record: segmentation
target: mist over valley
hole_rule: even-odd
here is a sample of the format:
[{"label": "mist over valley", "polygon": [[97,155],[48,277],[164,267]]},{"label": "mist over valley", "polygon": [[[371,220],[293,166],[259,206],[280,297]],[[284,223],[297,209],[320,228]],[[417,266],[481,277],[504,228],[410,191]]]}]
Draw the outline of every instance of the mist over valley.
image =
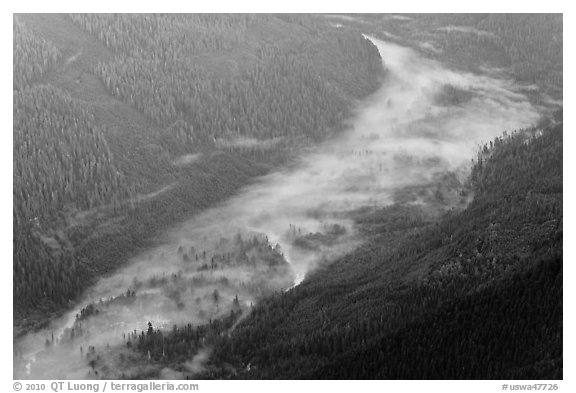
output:
[{"label": "mist over valley", "polygon": [[[51,304],[27,299],[34,292],[23,284],[20,327],[14,336],[14,377],[18,379],[109,379],[268,378],[272,377],[329,378],[359,356],[375,368],[373,374],[354,374],[356,368],[347,368],[351,378],[410,378],[408,373],[378,366],[384,358],[369,351],[385,346],[396,325],[412,329],[409,314],[417,321],[437,314],[479,292],[486,300],[507,279],[519,286],[527,269],[554,269],[541,261],[561,259],[562,170],[552,149],[561,148],[561,109],[550,86],[530,90],[510,72],[461,66],[445,44],[445,35],[474,36],[480,45],[496,36],[450,22],[439,27],[425,18],[391,15],[383,20],[305,16],[231,16],[165,20],[159,16],[121,17],[72,15],[67,28],[83,29],[92,46],[104,45],[118,59],[125,57],[131,66],[99,62],[93,75],[86,77],[82,52],[54,33],[55,47],[50,46],[51,24],[26,27],[27,16],[14,19],[42,54],[54,50],[54,63],[15,91],[15,120],[22,115],[16,103],[35,98],[38,122],[56,136],[66,127],[76,127],[72,145],[89,134],[101,148],[78,171],[65,161],[52,171],[65,180],[60,194],[58,180],[42,187],[43,202],[34,202],[30,195],[18,210],[15,236],[22,236],[22,249],[55,266],[46,276],[56,281],[42,286],[42,296],[55,298]],[[137,110],[131,115],[156,125],[145,146],[114,128],[115,117],[97,102],[70,110],[40,109],[45,95],[56,95],[66,105],[80,94],[58,75],[59,67],[68,67],[96,86],[96,77],[113,98]],[[214,25],[214,39],[186,44],[186,30],[176,26],[157,42],[138,49],[139,27],[165,24]],[[217,71],[223,74],[238,72],[245,81],[211,83],[194,56],[187,58],[186,45],[201,54],[200,64],[227,55],[237,66]],[[172,64],[190,71],[190,93],[216,97],[209,105],[189,114],[187,96],[169,76]],[[130,157],[154,151],[155,168],[135,183],[141,169],[124,159],[115,145],[129,147]],[[558,377],[558,359],[549,353],[547,366],[500,375]],[[269,103],[270,120],[249,101],[251,92],[264,95],[279,88],[278,104]],[[15,255],[15,272],[27,283],[40,268],[30,265],[24,251]],[[356,47],[364,69],[347,64],[347,47]],[[84,149],[72,147],[67,153],[61,146],[50,150],[75,160]],[[115,35],[95,34],[109,23],[126,27]],[[135,82],[131,75],[159,72],[160,78]],[[58,277],[74,283],[62,295],[56,290]],[[299,42],[325,50],[313,58]],[[281,43],[271,44],[259,41],[272,31]],[[247,61],[251,45],[257,48],[258,64]],[[447,373],[446,378],[479,378],[473,371],[459,376]],[[77,187],[84,182],[95,186],[91,195]],[[15,148],[30,149],[31,144],[18,137]],[[434,378],[433,367],[413,378]],[[519,184],[533,170],[534,185]],[[92,213],[57,213],[63,207]],[[41,111],[53,111],[55,122],[47,121]],[[546,151],[530,164],[525,157]],[[406,340],[416,346],[420,332]],[[514,205],[513,213],[493,212]],[[562,282],[560,275],[538,275]],[[283,346],[291,336],[294,350]],[[52,206],[37,213],[40,203]],[[33,170],[17,166],[25,175]],[[511,156],[521,164],[508,163]]]}]

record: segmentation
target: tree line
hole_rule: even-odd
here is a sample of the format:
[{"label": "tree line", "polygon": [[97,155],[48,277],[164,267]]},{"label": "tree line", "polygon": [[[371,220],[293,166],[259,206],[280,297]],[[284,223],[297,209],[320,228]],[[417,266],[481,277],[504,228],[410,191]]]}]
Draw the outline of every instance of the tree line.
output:
[{"label": "tree line", "polygon": [[93,115],[88,108],[72,99],[67,93],[53,86],[41,84],[41,78],[60,61],[61,55],[54,46],[36,35],[15,18],[14,24],[13,149],[13,222],[14,246],[13,265],[14,301],[16,314],[30,307],[45,310],[55,303],[64,304],[74,297],[80,290],[80,281],[78,267],[66,235],[59,228],[66,223],[66,215],[78,210],[87,210],[103,204],[111,204],[118,208],[132,192],[128,182],[116,167],[104,136],[106,131],[96,123]]},{"label": "tree line", "polygon": [[30,31],[24,24],[15,17],[13,19],[13,90],[21,90],[30,86],[42,76],[55,67],[61,59],[62,55],[55,46]]},{"label": "tree line", "polygon": [[[230,72],[212,71],[196,57],[206,51],[219,51],[239,45],[238,39],[248,40],[248,33],[266,23],[273,16],[236,16],[224,17],[221,23],[206,32],[230,40],[228,44],[207,46],[193,43],[203,38],[189,39],[185,26],[199,27],[212,20],[211,16],[178,16],[177,22],[164,16],[100,16],[72,16],[80,25],[115,49],[118,60],[108,63],[100,63],[95,70],[111,94],[133,106],[163,127],[162,141],[173,150],[190,152],[213,145],[214,138],[245,136],[266,139],[282,136],[319,139],[340,127],[351,105],[346,96],[355,95],[375,87],[382,67],[378,52],[369,41],[357,33],[320,31],[313,42],[300,44],[297,49],[291,41],[266,44],[259,43],[255,59],[244,65],[240,58]],[[138,44],[145,30],[149,44]],[[109,43],[109,35],[115,36],[114,43]],[[89,23],[84,18],[97,20]],[[319,49],[320,55],[311,49]]]},{"label": "tree line", "polygon": [[[537,129],[523,130],[503,136],[482,148],[470,179],[475,198],[465,210],[448,214],[438,221],[411,228],[372,227],[372,240],[340,260],[319,269],[293,290],[262,301],[232,333],[217,343],[208,368],[201,376],[208,378],[308,378],[470,379],[562,379],[562,125],[560,113],[554,122]],[[407,218],[418,214],[406,209]],[[222,364],[233,364],[236,369],[224,368]]]}]

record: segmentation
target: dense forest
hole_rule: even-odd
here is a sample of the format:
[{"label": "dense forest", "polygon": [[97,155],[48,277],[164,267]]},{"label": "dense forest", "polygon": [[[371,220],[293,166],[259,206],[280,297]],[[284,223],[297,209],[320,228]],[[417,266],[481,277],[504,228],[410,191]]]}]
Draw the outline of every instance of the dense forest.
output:
[{"label": "dense forest", "polygon": [[[342,126],[342,121],[348,115],[346,97],[360,94],[376,84],[381,68],[380,58],[370,42],[358,34],[336,34],[323,30],[312,19],[301,28],[313,29],[313,39],[303,48],[290,40],[271,43],[256,49],[256,64],[246,66],[240,61],[234,63],[229,73],[201,65],[196,58],[213,52],[236,51],[239,46],[248,45],[251,25],[271,23],[270,17],[244,16],[195,16],[190,20],[181,15],[143,15],[139,16],[95,15],[78,15],[73,19],[117,52],[123,54],[117,61],[98,65],[95,71],[111,94],[128,103],[149,116],[165,130],[161,140],[170,147],[192,153],[219,138],[251,137],[261,140],[277,137],[303,137],[320,139],[333,129]],[[319,57],[317,51],[319,44],[326,51],[342,52],[342,63],[332,64],[334,59]],[[143,31],[155,38],[140,44]],[[331,69],[323,74],[317,71],[325,67]],[[358,78],[357,75],[365,75],[370,78]],[[356,82],[343,84],[339,80]]]},{"label": "dense forest", "polygon": [[354,21],[354,25],[374,32],[376,36],[411,46],[432,58],[448,61],[455,67],[477,72],[481,70],[502,73],[525,86],[525,92],[532,101],[539,105],[557,104],[562,98],[563,53],[562,14],[407,14],[402,18],[387,18],[372,14],[363,15]]},{"label": "dense forest", "polygon": [[56,223],[68,211],[75,209],[88,210],[100,205],[112,203],[119,207],[120,201],[130,195],[130,189],[125,180],[115,167],[102,130],[96,124],[93,116],[85,106],[73,100],[63,91],[49,85],[33,84],[53,67],[61,57],[55,47],[35,35],[19,22],[15,20],[14,27],[13,155],[14,164],[13,177],[13,189],[14,263],[13,267],[14,297],[16,304],[25,307],[42,307],[53,301],[64,304],[82,289],[76,262],[67,239]]},{"label": "dense forest", "polygon": [[[562,379],[563,291],[562,145],[563,135],[562,112],[532,129],[520,130],[495,139],[480,149],[467,185],[461,192],[473,192],[474,198],[464,210],[448,213],[438,220],[423,209],[404,202],[398,202],[377,212],[361,210],[352,214],[369,240],[363,246],[310,274],[304,282],[289,291],[270,291],[254,306],[243,308],[236,295],[228,313],[205,324],[174,325],[171,329],[154,327],[126,333],[123,347],[116,352],[92,347],[81,357],[89,363],[94,377],[139,378],[159,378],[162,370],[171,369],[173,378],[309,379]],[[244,241],[237,237],[238,256],[232,258],[228,252],[207,256],[198,250],[179,250],[185,260],[197,260],[198,271],[219,269],[218,264],[253,264],[244,254],[249,249],[262,249],[262,243],[255,238]],[[103,303],[88,305],[78,316],[71,337],[77,336],[90,325],[89,315],[104,313],[113,305],[138,302],[140,283],[135,289]],[[147,285],[179,289],[189,286],[177,276],[152,279]],[[271,248],[269,266],[279,266]],[[198,357],[207,360],[192,367],[190,361]],[[214,303],[219,301],[218,290],[209,295]],[[295,239],[312,239],[312,234]],[[191,282],[198,289],[197,278]],[[111,356],[116,366],[109,365]]]},{"label": "dense forest", "polygon": [[[242,317],[248,314],[255,303],[290,285],[294,280],[289,266],[278,246],[273,247],[265,236],[255,234],[245,238],[239,233],[233,238],[212,239],[212,235],[194,246],[177,246],[175,268],[169,275],[170,267],[132,277],[125,292],[90,302],[78,310],[72,323],[59,333],[50,332],[41,351],[37,354],[34,364],[27,367],[37,376],[52,375],[66,376],[67,370],[54,365],[54,358],[60,358],[62,363],[72,362],[76,366],[85,366],[83,377],[122,379],[156,378],[165,367],[173,367],[174,372],[186,372],[186,376],[192,375],[185,364],[196,355],[207,352],[209,347],[232,329]],[[128,329],[139,309],[144,311],[144,316],[148,317],[171,310],[178,320],[188,322],[182,325],[175,323],[171,327],[162,321],[159,327],[151,322],[132,325],[138,328],[147,326],[146,330]],[[18,350],[15,355],[15,371],[18,376],[26,376],[26,363]]]},{"label": "dense forest", "polygon": [[[471,176],[475,198],[464,211],[446,216],[438,222],[424,226],[398,225],[399,219],[380,227],[369,243],[311,276],[301,286],[262,302],[230,335],[215,347],[211,366],[202,376],[209,378],[266,378],[493,379],[562,379],[562,125],[560,112],[555,122],[542,131],[522,130],[495,140],[481,150]],[[418,212],[402,211],[408,224]],[[223,373],[222,364],[234,364],[236,368]]]},{"label": "dense forest", "polygon": [[[375,91],[382,75],[381,59],[375,47],[358,32],[333,33],[311,16],[253,15],[15,15],[14,33],[14,295],[15,325],[28,326],[43,324],[52,312],[60,310],[98,277],[118,267],[166,226],[171,225],[226,197],[254,177],[289,159],[308,140],[319,140],[341,130],[355,100]],[[188,160],[188,156],[199,152],[200,160]]]},{"label": "dense forest", "polygon": [[53,68],[61,59],[61,55],[56,47],[32,32],[22,23],[15,19],[13,25],[14,38],[13,47],[13,90],[19,90],[28,87]]},{"label": "dense forest", "polygon": [[[459,35],[449,28],[443,29],[446,36],[442,41],[442,46],[450,50],[450,46],[457,48],[467,47],[467,51],[459,51],[462,55],[468,56],[472,59],[491,57],[496,58],[506,66],[511,67],[511,73],[514,77],[523,82],[542,86],[550,93],[555,95],[561,92],[562,83],[563,51],[562,18],[562,14],[523,14],[519,15],[501,14],[480,14],[472,16],[461,16],[450,14],[445,16],[440,15],[433,19],[443,22],[450,18],[453,25],[460,25],[467,26],[473,29],[469,35]],[[474,51],[484,51],[479,53]]]},{"label": "dense forest", "polygon": [[[14,376],[137,379],[563,379],[563,196],[562,15],[450,14],[371,15],[169,14],[29,14],[13,16],[13,320],[15,345],[36,331],[48,336],[30,365],[23,346],[14,345]],[[507,132],[480,146],[467,165],[454,168],[439,154],[417,156],[419,138],[396,150],[370,151],[370,143],[389,137],[391,144],[405,141],[394,133],[430,134],[427,149],[445,149],[451,136],[436,135],[426,122],[452,121],[482,94],[445,83],[428,102],[404,97],[385,97],[383,106],[415,120],[386,117],[379,130],[367,129],[360,141],[341,138],[361,108],[390,76],[376,46],[364,34],[392,41],[450,69],[511,82],[510,92],[500,85],[498,91],[534,109],[542,119],[529,127]],[[245,203],[241,189],[264,191],[255,187],[298,166],[307,152],[343,139],[345,147],[330,165],[346,167],[332,179],[359,179],[348,195],[326,195],[326,205],[311,206],[302,216],[323,224],[309,230],[289,223],[291,205],[277,214],[286,220],[287,235],[263,233],[269,210],[236,222],[228,203]],[[299,281],[284,244],[300,259],[330,249]],[[385,188],[387,201],[371,200],[359,208],[345,198],[365,188]],[[55,336],[52,322],[72,310],[70,323]],[[328,200],[341,198],[354,210],[330,212]],[[426,179],[419,182],[391,184],[405,173]],[[121,292],[103,291],[110,297],[91,298],[98,284]],[[201,214],[217,206],[220,222]],[[302,196],[281,185],[276,189],[294,199]],[[168,231],[198,218],[176,235]],[[429,95],[427,82],[416,94]],[[449,149],[462,148],[456,139]],[[320,181],[312,175],[301,182]],[[166,241],[179,243],[169,250]]]}]

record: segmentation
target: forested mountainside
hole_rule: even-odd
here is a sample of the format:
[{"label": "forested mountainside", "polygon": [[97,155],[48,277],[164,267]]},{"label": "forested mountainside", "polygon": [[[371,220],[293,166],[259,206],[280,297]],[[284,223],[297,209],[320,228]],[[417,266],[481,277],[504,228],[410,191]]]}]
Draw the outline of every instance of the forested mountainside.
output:
[{"label": "forested mountainside", "polygon": [[[225,16],[211,15],[142,15],[138,16],[96,15],[76,15],[72,19],[121,56],[117,61],[98,65],[95,70],[113,96],[129,103],[164,127],[174,146],[189,151],[196,151],[201,145],[221,137],[251,137],[262,139],[301,136],[319,138],[340,125],[347,112],[347,97],[362,96],[375,87],[381,68],[380,59],[372,44],[360,35],[328,31],[312,20],[305,26],[305,18],[289,17],[289,22],[279,17],[246,15]],[[259,61],[246,66],[241,51],[270,34],[280,34],[287,37],[255,48],[253,54]],[[211,63],[203,66],[204,57],[215,52],[224,52],[229,58],[208,59]],[[289,32],[277,31],[266,31],[278,23],[288,26]],[[313,39],[303,42],[297,37],[303,34]],[[330,54],[340,52],[336,61]],[[144,32],[148,38],[142,43]]]},{"label": "forested mountainside", "polygon": [[75,299],[95,278],[114,270],[164,229],[227,197],[256,176],[289,159],[298,148],[342,129],[355,101],[376,90],[383,72],[377,49],[358,32],[337,32],[307,15],[49,15],[29,14],[14,16],[13,138],[14,168],[14,256],[13,267],[15,327],[38,326]]},{"label": "forested mountainside", "polygon": [[28,87],[40,77],[55,67],[59,60],[61,60],[61,55],[55,46],[33,33],[15,18],[13,26],[14,41],[13,56],[13,90],[19,90]]},{"label": "forested mountainside", "polygon": [[[463,211],[453,211],[437,219],[427,207],[401,201],[380,210],[362,209],[351,214],[367,240],[362,247],[314,271],[297,287],[262,297],[256,306],[244,307],[237,295],[228,306],[215,290],[210,300],[230,310],[204,324],[187,324],[159,328],[149,323],[147,330],[129,332],[120,348],[91,347],[84,357],[95,376],[123,378],[157,378],[168,375],[199,378],[396,379],[562,379],[562,341],[563,270],[562,163],[563,122],[561,113],[533,128],[506,134],[481,147],[468,184],[460,190],[462,194],[473,192],[474,198]],[[266,264],[275,270],[287,268],[282,256],[260,240],[237,238],[233,252],[213,256],[212,264],[255,266],[246,255],[255,250],[266,255]],[[133,304],[141,295],[131,292],[87,306],[77,317],[73,328],[60,339],[59,347],[81,336],[86,329],[92,328],[88,318],[95,313],[105,314],[117,304]],[[152,279],[154,287],[165,288],[177,302],[191,283],[180,273]],[[191,285],[197,290],[207,283],[195,276]],[[314,233],[298,238],[304,245],[315,240]],[[47,342],[46,356],[50,356],[54,343]],[[196,259],[210,260],[196,252]],[[211,270],[207,263],[198,269]]]},{"label": "forested mountainside", "polygon": [[[563,31],[562,14],[485,14],[463,15],[451,14],[445,15],[439,14],[434,17],[427,16],[429,20],[436,25],[436,29],[447,34],[442,41],[442,47],[455,52],[459,49],[466,47],[467,51],[459,50],[460,55],[468,57],[469,63],[473,63],[474,59],[489,57],[506,67],[511,67],[513,75],[521,81],[557,89],[550,91],[556,93],[561,92],[562,84],[563,54]],[[458,26],[467,26],[471,29],[468,35],[457,34]],[[445,24],[449,19],[452,26],[442,28],[439,24]],[[474,50],[470,51],[471,45]]]},{"label": "forested mountainside", "polygon": [[373,32],[376,36],[410,45],[430,57],[448,62],[454,66],[475,71],[489,70],[503,73],[526,86],[525,92],[534,103],[541,105],[556,103],[562,99],[563,67],[563,14],[479,14],[406,14],[400,17],[383,16],[371,14],[359,16],[351,25]]},{"label": "forested mountainside", "polygon": [[14,304],[14,378],[93,379],[185,378],[226,379],[559,379],[563,378],[563,196],[562,15],[433,15],[196,15],[28,14],[14,16],[13,146]]},{"label": "forested mountainside", "polygon": [[562,257],[563,253],[562,178],[562,112],[552,122],[542,128],[518,131],[496,139],[480,151],[471,175],[474,199],[465,210],[447,215],[437,222],[423,223],[420,209],[392,205],[383,216],[389,218],[376,223],[371,219],[363,221],[366,231],[373,237],[364,246],[312,274],[300,286],[262,302],[231,333],[216,344],[210,365],[202,376],[209,378],[287,378],[470,379],[562,379]]},{"label": "forested mountainside", "polygon": [[[449,213],[438,220],[427,209],[400,201],[377,212],[364,208],[352,217],[368,240],[363,246],[336,261],[313,272],[299,286],[260,302],[244,320],[221,338],[213,334],[206,344],[212,348],[210,358],[200,377],[254,379],[275,378],[484,379],[561,379],[563,375],[562,341],[563,175],[563,125],[561,109],[533,128],[507,133],[483,146],[476,157],[468,185],[460,192],[475,195],[466,209]],[[556,23],[559,16],[526,16],[526,23],[507,23],[504,15],[447,17],[443,22],[458,25],[479,25],[491,31],[488,37],[459,29],[432,31],[434,14],[419,20],[415,14],[413,19],[367,16],[382,19],[382,25],[403,36],[384,35],[388,39],[408,43],[416,37],[433,39],[434,45],[445,45],[440,53],[435,46],[422,48],[433,57],[444,56],[456,66],[468,68],[501,66],[516,80],[537,84],[538,89],[524,90],[536,104],[550,104],[548,95],[562,99],[561,26]],[[177,354],[184,348],[198,348],[198,333],[184,327],[163,338],[170,341],[181,340],[174,350]],[[353,28],[380,25],[347,19],[335,19]],[[179,362],[158,356],[155,360],[174,367]],[[448,100],[458,105],[458,91],[448,91]],[[414,27],[406,28],[406,23],[421,23],[421,31]],[[534,34],[539,38],[530,41],[523,38]]]}]

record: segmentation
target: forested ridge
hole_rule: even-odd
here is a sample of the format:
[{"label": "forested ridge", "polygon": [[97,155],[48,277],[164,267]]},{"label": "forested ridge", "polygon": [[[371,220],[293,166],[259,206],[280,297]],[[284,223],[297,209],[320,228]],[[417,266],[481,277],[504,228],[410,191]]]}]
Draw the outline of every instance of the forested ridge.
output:
[{"label": "forested ridge", "polygon": [[[111,94],[137,108],[167,130],[164,141],[173,141],[172,148],[194,151],[220,137],[252,137],[262,140],[277,137],[302,137],[319,139],[342,125],[342,121],[348,114],[347,96],[357,96],[376,84],[381,68],[381,60],[373,45],[360,35],[330,31],[312,19],[302,17],[300,29],[311,29],[312,41],[296,44],[289,38],[259,46],[255,51],[254,64],[247,65],[240,57],[227,72],[202,65],[197,59],[209,53],[228,51],[235,52],[237,47],[249,45],[254,30],[275,22],[271,16],[235,15],[220,17],[207,15],[187,17],[180,15],[149,15],[129,16],[107,15],[75,15],[74,20],[122,56],[115,62],[97,65],[96,72]],[[317,48],[322,53],[339,53],[342,61],[335,63],[333,57],[318,56]],[[148,39],[142,42],[144,31]]]},{"label": "forested ridge", "polygon": [[[417,227],[392,225],[380,227],[381,233],[366,245],[312,275],[296,288],[259,304],[248,318],[214,348],[211,367],[202,376],[222,378],[316,378],[453,379],[562,379],[562,125],[560,112],[554,122],[542,131],[524,130],[496,139],[480,151],[471,178],[475,198],[463,212],[449,214],[437,223]],[[403,211],[408,223],[419,213],[408,209]],[[222,372],[222,364],[235,364],[235,371]]]},{"label": "forested ridge", "polygon": [[537,105],[557,105],[562,98],[563,68],[563,19],[562,14],[478,14],[406,14],[404,18],[379,18],[375,15],[363,15],[367,22],[353,22],[365,29],[369,28],[377,36],[389,40],[397,41],[410,46],[432,58],[447,62],[453,66],[477,72],[486,71],[501,73],[527,87],[524,92]]},{"label": "forested ridge", "polygon": [[33,83],[41,76],[51,70],[61,59],[61,55],[56,47],[32,32],[22,23],[15,19],[13,25],[14,34],[13,51],[13,90],[19,90],[28,87]]},{"label": "forested ridge", "polygon": [[[538,84],[550,93],[558,94],[561,90],[562,82],[563,51],[562,18],[562,14],[524,14],[518,15],[500,14],[478,15],[469,25],[479,30],[479,37],[469,38],[461,44],[452,40],[456,34],[450,34],[444,41],[447,45],[466,45],[473,41],[490,41],[494,47],[499,49],[497,53],[504,53],[505,65],[512,68],[514,77],[525,82]],[[459,23],[457,17],[453,23]],[[553,87],[552,91],[547,89]]]},{"label": "forested ridge", "polygon": [[[23,327],[42,325],[50,315],[71,302],[98,277],[114,270],[166,228],[229,196],[253,178],[288,160],[308,139],[319,140],[340,130],[355,101],[376,90],[382,73],[381,60],[376,48],[359,34],[351,32],[332,34],[326,26],[307,15],[130,15],[92,14],[88,15],[15,15],[14,20],[14,220],[14,323]],[[201,153],[189,164],[178,164],[194,153]]]},{"label": "forested ridge", "polygon": [[95,124],[93,116],[84,108],[64,93],[50,86],[39,86],[34,89],[14,93],[14,157],[15,161],[14,174],[14,192],[17,203],[16,219],[18,224],[34,219],[44,220],[52,217],[62,210],[66,204],[74,204],[81,209],[89,209],[111,201],[126,198],[130,193],[125,184],[125,180],[113,165],[111,154],[104,136],[105,132]]},{"label": "forested ridge", "polygon": [[130,194],[129,186],[114,165],[103,133],[86,106],[74,101],[63,91],[52,86],[39,84],[41,77],[56,67],[62,56],[55,47],[32,32],[19,21],[14,20],[14,80],[13,103],[13,223],[14,245],[13,275],[15,304],[25,307],[49,307],[51,302],[65,303],[81,290],[81,278],[66,236],[55,224],[67,209],[90,209],[104,203],[118,203]]},{"label": "forested ridge", "polygon": [[[338,20],[312,15],[113,14],[29,15],[14,16],[13,135],[13,293],[15,338],[45,326],[72,306],[80,310],[74,322],[37,352],[33,368],[48,375],[58,359],[75,365],[56,367],[64,380],[69,369],[86,378],[330,379],[563,379],[563,126],[562,105],[562,15],[414,15],[396,18],[379,15],[360,15]],[[386,73],[377,49],[361,32],[399,42],[458,69],[513,79],[544,118],[533,127],[505,133],[480,147],[465,184],[452,172],[436,174],[425,185],[396,189],[388,207],[365,206],[337,218],[354,223],[363,244],[328,264],[322,260],[295,288],[293,271],[281,248],[263,233],[248,237],[193,233],[197,238],[154,257],[164,262],[128,281],[125,291],[78,306],[79,296],[101,278],[112,276],[135,254],[153,264],[152,254],[140,254],[158,244],[167,230],[235,195],[243,187],[344,129],[357,101],[375,91]],[[292,245],[304,249],[338,246],[348,234],[344,225],[326,225],[320,232],[301,233],[290,223]],[[181,325],[144,323],[138,330],[122,332],[130,306],[154,315],[155,309],[170,310],[187,319]],[[475,94],[447,85],[435,99],[442,110],[456,108]],[[30,376],[24,353],[14,345],[15,376]],[[79,340],[100,339],[87,347]]]},{"label": "forested ridge", "polygon": [[[439,220],[422,208],[400,201],[377,212],[362,209],[352,215],[369,241],[355,251],[313,272],[297,287],[261,298],[256,306],[243,310],[236,295],[230,313],[196,326],[190,324],[159,329],[149,324],[148,329],[129,333],[115,356],[127,371],[120,374],[110,368],[105,350],[93,348],[85,357],[96,376],[114,374],[120,378],[158,378],[165,369],[173,370],[179,378],[334,379],[561,379],[563,375],[562,338],[563,255],[562,180],[562,113],[558,112],[554,118],[541,122],[537,127],[504,134],[480,148],[468,184],[461,192],[474,192],[474,198],[465,210],[449,212]],[[240,256],[234,263],[251,264],[243,250],[262,247],[256,238],[245,242],[238,237]],[[153,279],[155,287],[172,282],[176,288],[184,288],[178,275]],[[100,309],[105,311],[108,305],[101,302],[82,311],[79,321]],[[235,260],[225,253],[212,258],[212,266]],[[108,303],[133,301],[138,297],[129,291]],[[190,368],[189,359],[208,358],[207,363]],[[279,255],[269,247],[270,266],[276,266]],[[210,259],[192,249],[190,253],[203,260]],[[205,263],[198,270],[213,269]],[[212,297],[218,303],[218,294],[215,290]]]}]

